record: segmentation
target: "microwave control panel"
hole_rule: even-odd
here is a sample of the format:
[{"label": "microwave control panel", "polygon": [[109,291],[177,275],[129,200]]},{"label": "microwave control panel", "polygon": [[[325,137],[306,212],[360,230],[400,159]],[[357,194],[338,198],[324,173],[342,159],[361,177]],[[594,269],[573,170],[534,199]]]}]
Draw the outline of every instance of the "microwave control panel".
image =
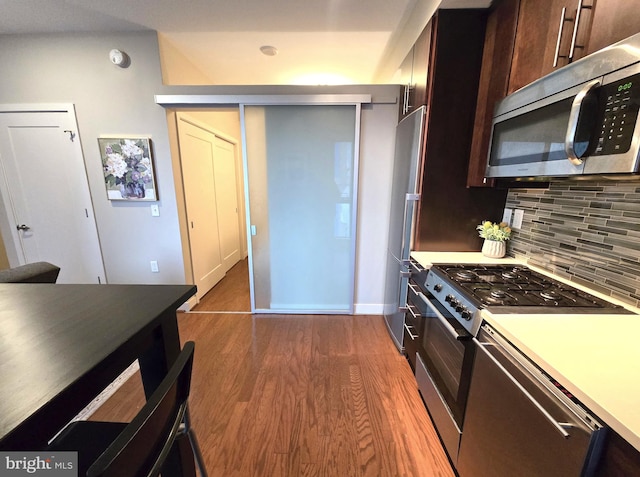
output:
[{"label": "microwave control panel", "polygon": [[598,132],[599,135],[592,156],[626,153],[630,148],[638,115],[638,106],[640,102],[640,73],[616,82],[604,85],[599,89],[601,126]]}]

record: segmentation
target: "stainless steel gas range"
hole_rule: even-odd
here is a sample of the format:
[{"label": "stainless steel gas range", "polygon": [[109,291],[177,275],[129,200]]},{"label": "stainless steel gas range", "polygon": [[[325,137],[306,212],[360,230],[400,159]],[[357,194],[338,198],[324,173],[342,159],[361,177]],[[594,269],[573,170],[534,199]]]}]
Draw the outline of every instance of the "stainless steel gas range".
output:
[{"label": "stainless steel gas range", "polygon": [[608,302],[574,287],[553,279],[522,265],[491,264],[487,265],[463,264],[441,264],[432,266],[427,276],[426,286],[437,301],[475,337],[480,326],[479,310],[486,309],[494,313],[503,314],[529,313],[534,314],[565,313],[569,314],[578,313],[584,314],[591,313],[606,314],[629,313],[625,308]]},{"label": "stainless steel gas range", "polygon": [[[424,304],[421,311],[420,335],[415,358],[415,373],[419,389],[449,456],[462,477],[469,472],[470,459],[474,462],[474,472],[481,468],[482,458],[500,452],[507,474],[529,459],[532,465],[541,465],[548,461],[558,469],[566,469],[572,475],[573,468],[564,466],[573,460],[561,457],[572,451],[581,466],[596,455],[599,447],[595,443],[602,441],[602,425],[556,381],[543,373],[516,349],[508,349],[509,343],[483,321],[480,312],[484,309],[496,314],[592,314],[613,314],[632,313],[626,309],[535,271],[524,265],[508,264],[438,264],[431,267],[416,294]],[[517,383],[517,394],[523,392],[537,410],[533,414],[551,422],[561,440],[552,450],[545,450],[544,455],[528,450],[523,454],[519,449],[539,449],[528,442],[518,442],[515,432],[497,449],[491,447],[501,433],[497,428],[487,434],[487,422],[496,423],[502,419],[511,420],[499,412],[487,421],[484,414],[493,408],[485,402],[479,407],[473,396],[482,394],[475,388],[482,378],[473,376],[486,376],[487,363],[497,366],[500,372],[509,374],[509,383]],[[534,418],[521,423],[525,439],[534,434],[537,424]],[[494,468],[497,463],[489,462],[486,470],[497,476],[503,475]],[[463,434],[470,422],[477,427],[473,433]],[[551,443],[553,438],[542,432],[536,437],[543,436]],[[555,451],[560,451],[557,463],[553,458]],[[516,449],[506,448],[517,443]],[[515,403],[518,396],[511,396]],[[469,409],[474,409],[471,417]]]}]

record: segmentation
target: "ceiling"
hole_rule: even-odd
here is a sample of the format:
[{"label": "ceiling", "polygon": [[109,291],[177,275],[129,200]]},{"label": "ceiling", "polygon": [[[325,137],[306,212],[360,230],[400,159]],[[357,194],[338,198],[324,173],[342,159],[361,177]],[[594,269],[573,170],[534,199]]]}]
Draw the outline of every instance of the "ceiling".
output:
[{"label": "ceiling", "polygon": [[[334,0],[149,0],[0,0],[0,34],[91,32],[105,33],[155,30],[160,34],[161,42],[176,50],[197,68],[210,84],[364,84],[393,82],[397,68],[428,20],[439,5],[448,8],[486,7],[491,0]],[[264,44],[278,48],[276,56],[265,56],[259,50]]]}]

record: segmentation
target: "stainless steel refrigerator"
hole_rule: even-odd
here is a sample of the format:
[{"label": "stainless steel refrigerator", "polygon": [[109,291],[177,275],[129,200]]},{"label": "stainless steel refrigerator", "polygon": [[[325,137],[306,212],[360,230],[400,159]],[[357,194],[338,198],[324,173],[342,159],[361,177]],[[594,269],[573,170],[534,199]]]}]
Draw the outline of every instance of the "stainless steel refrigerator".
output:
[{"label": "stainless steel refrigerator", "polygon": [[388,243],[384,314],[391,336],[399,350],[403,350],[404,318],[404,308],[406,301],[409,271],[408,266],[412,245],[413,229],[416,219],[418,201],[420,197],[419,190],[421,160],[421,147],[423,142],[424,126],[426,108],[422,106],[403,118],[397,126],[391,199],[390,228]]},{"label": "stainless steel refrigerator", "polygon": [[[470,140],[466,134],[449,134],[453,129],[442,126],[443,120],[433,115],[433,104],[430,118],[425,117],[426,107],[422,106],[401,120],[397,126],[388,241],[384,315],[392,338],[399,350],[404,351],[404,316],[409,278],[409,259],[411,250],[448,252],[453,251],[479,251],[482,243],[474,227],[483,220],[500,220],[507,189],[479,188],[466,188],[466,177]],[[448,109],[445,116],[450,120],[455,119],[455,114]]]}]

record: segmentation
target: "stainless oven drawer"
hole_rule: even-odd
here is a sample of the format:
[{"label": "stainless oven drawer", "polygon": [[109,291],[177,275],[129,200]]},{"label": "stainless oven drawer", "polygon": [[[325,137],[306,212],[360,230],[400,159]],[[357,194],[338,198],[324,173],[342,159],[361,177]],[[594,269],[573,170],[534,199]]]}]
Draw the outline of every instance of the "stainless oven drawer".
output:
[{"label": "stainless oven drawer", "polygon": [[456,464],[462,432],[456,423],[450,411],[443,398],[437,389],[421,357],[418,354],[417,358],[415,374],[418,387],[433,422],[448,454],[452,462]]}]

